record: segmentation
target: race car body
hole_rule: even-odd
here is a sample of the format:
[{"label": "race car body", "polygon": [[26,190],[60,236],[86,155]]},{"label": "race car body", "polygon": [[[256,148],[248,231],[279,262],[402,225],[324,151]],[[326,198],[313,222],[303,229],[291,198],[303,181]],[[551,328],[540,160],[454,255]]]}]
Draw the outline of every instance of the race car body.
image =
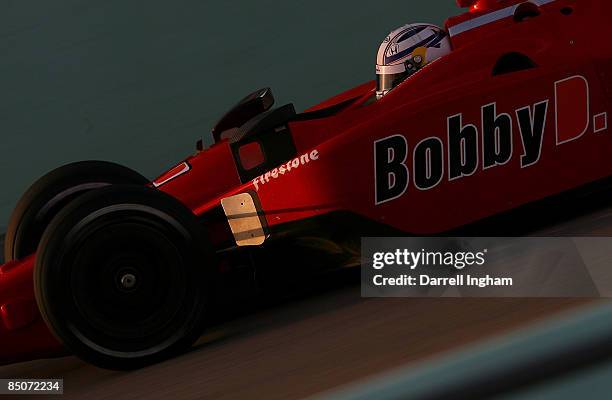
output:
[{"label": "race car body", "polygon": [[[264,252],[280,243],[313,237],[364,236],[379,227],[416,235],[438,234],[612,176],[612,138],[608,129],[608,115],[612,99],[612,46],[608,40],[612,33],[607,19],[612,13],[612,3],[602,0],[536,0],[528,1],[458,1],[470,11],[448,20],[446,26],[453,48],[451,54],[426,66],[378,101],[374,98],[375,84],[368,82],[298,114],[291,104],[274,108],[269,90],[255,91],[224,117],[213,130],[214,144],[181,162],[149,184],[157,190],[168,194],[191,210],[207,233],[219,259],[218,269],[231,268],[237,254]],[[37,253],[0,266],[0,361],[8,362],[43,355],[62,348],[39,316],[32,281]]]}]

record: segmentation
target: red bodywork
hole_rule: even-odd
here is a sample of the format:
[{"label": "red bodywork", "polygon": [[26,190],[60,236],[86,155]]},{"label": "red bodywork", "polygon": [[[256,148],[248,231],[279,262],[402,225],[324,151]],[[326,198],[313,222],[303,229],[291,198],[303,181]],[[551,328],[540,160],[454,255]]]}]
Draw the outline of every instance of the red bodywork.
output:
[{"label": "red bodywork", "polygon": [[[247,191],[256,194],[271,238],[277,227],[325,214],[342,211],[413,234],[428,235],[452,229],[612,175],[612,137],[606,126],[612,95],[612,29],[607,20],[612,14],[612,3],[605,0],[548,0],[528,1],[458,1],[471,11],[446,21],[453,48],[451,55],[432,63],[378,101],[372,101],[374,82],[366,83],[311,108],[309,114],[339,106],[339,111],[324,117],[298,118],[288,122],[295,150],[287,156],[282,171],[278,165],[268,165],[270,172],[247,180],[238,173],[236,156],[226,139],[191,157],[155,181],[157,187],[182,201],[207,223],[217,247],[233,240],[220,208],[220,199]],[[7,362],[42,356],[61,349],[38,315],[32,287],[33,256],[0,267],[0,361]],[[375,159],[377,146],[391,138],[406,145],[406,158],[399,161],[408,178],[403,184],[395,173],[382,173],[388,188],[404,185],[398,194],[380,199],[377,194],[376,170],[397,158],[397,149],[386,149],[386,160]],[[509,158],[499,154],[493,165],[485,156],[485,135],[494,142],[509,133],[484,120],[487,109],[501,125],[509,119],[511,151]],[[459,128],[477,132],[476,153],[469,138],[451,143],[452,124],[459,122]],[[465,168],[471,150],[476,156],[476,168]],[[458,157],[462,172],[457,176],[449,170]],[[536,136],[541,124],[541,140]],[[309,162],[299,161],[306,154]],[[496,143],[492,149],[502,152]]]}]

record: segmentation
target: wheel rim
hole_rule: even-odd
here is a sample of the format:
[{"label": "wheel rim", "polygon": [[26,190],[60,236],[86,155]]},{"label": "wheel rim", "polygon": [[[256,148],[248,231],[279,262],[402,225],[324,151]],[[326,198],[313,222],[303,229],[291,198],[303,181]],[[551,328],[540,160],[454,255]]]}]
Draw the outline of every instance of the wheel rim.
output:
[{"label": "wheel rim", "polygon": [[182,245],[181,235],[166,222],[139,217],[131,213],[129,217],[116,215],[104,223],[93,224],[95,228],[78,233],[78,240],[62,258],[60,275],[66,281],[64,287],[69,288],[61,299],[68,321],[67,328],[84,343],[100,352],[115,356],[156,353],[180,340],[185,330],[183,326],[189,319],[187,303],[197,302],[197,293],[193,284],[194,278],[189,271],[189,249]]}]

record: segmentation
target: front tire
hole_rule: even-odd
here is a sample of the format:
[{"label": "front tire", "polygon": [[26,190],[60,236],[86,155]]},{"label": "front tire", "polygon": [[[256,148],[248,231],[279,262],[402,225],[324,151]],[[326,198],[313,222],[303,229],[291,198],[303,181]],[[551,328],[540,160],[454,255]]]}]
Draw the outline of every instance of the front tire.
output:
[{"label": "front tire", "polygon": [[36,297],[42,316],[51,330],[69,350],[81,358],[99,367],[122,370],[138,368],[163,360],[187,349],[200,336],[209,302],[209,296],[214,268],[214,255],[190,210],[169,195],[147,187],[117,185],[100,189],[84,195],[71,203],[54,218],[43,234],[37,253],[34,281]]},{"label": "front tire", "polygon": [[81,161],[59,167],[40,178],[22,195],[10,217],[4,243],[4,262],[22,258],[31,254],[36,250],[41,236],[44,230],[56,214],[71,201],[88,191],[114,184],[134,184],[145,185],[149,182],[145,177],[126,167],[114,163],[102,161]]}]

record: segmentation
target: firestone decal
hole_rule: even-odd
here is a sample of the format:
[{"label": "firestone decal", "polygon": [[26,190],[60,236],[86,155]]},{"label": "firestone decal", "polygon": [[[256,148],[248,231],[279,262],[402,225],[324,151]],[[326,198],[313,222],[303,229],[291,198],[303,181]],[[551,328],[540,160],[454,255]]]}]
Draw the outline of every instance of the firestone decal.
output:
[{"label": "firestone decal", "polygon": [[[397,199],[406,193],[411,178],[417,190],[428,190],[437,186],[443,179],[446,174],[447,181],[455,181],[475,174],[479,169],[486,170],[507,164],[513,158],[513,126],[517,126],[522,148],[519,161],[521,169],[539,163],[549,108],[549,99],[518,108],[514,112],[516,125],[511,114],[498,112],[496,102],[481,106],[480,132],[478,126],[464,122],[462,113],[447,117],[447,133],[446,142],[435,136],[426,138],[415,144],[412,153],[412,163],[407,163],[409,148],[407,138],[399,133],[374,141],[374,159],[375,201],[377,205]],[[581,138],[588,129],[590,119],[589,88],[587,80],[582,76],[574,76],[555,82],[554,87],[556,146]],[[595,116],[594,120],[603,121],[593,127],[594,131],[607,129],[607,112]]]},{"label": "firestone decal", "polygon": [[311,151],[293,159],[278,167],[259,176],[252,181],[255,187],[256,191],[258,191],[260,186],[266,184],[272,179],[276,179],[300,167],[307,164],[311,161],[316,161],[319,157],[319,153],[317,149]]}]

